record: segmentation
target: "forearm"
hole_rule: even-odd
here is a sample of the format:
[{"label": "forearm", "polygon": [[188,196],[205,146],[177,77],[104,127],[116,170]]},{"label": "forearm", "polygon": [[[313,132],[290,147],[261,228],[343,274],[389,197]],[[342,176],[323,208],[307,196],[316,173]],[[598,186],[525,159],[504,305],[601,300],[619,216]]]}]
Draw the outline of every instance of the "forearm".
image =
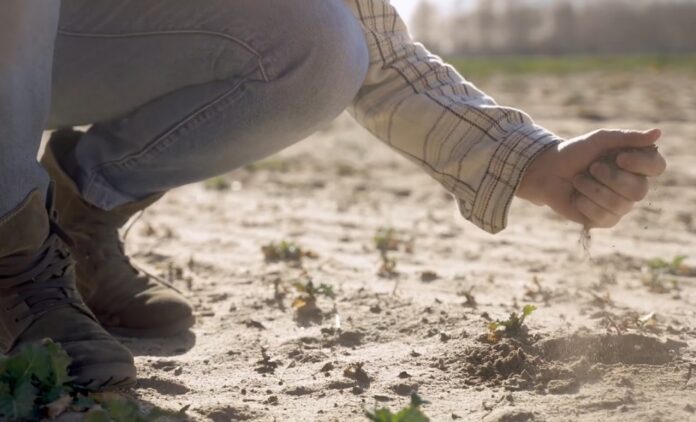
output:
[{"label": "forearm", "polygon": [[437,57],[431,54],[420,44],[413,42],[404,24],[386,0],[347,0],[362,23],[371,54],[371,64],[366,81],[351,110],[355,118],[376,136],[421,166],[455,195],[463,216],[490,232],[498,232],[505,227],[509,205],[529,163],[542,151],[560,140],[548,131],[535,125],[529,116],[518,110],[500,106]]},{"label": "forearm", "polygon": [[4,0],[0,14],[0,215],[14,206],[14,202],[21,201],[26,194],[25,190],[44,187],[46,179],[38,168],[36,156],[46,118],[49,113],[53,51],[59,16],[60,2],[55,0]]}]

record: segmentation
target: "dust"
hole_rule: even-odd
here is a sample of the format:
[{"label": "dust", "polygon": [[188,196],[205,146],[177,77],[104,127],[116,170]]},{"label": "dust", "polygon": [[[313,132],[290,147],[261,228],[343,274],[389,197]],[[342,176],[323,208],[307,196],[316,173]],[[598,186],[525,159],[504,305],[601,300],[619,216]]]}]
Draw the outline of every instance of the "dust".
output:
[{"label": "dust", "polygon": [[468,347],[461,352],[454,352],[437,364],[444,368],[453,368],[460,373],[465,384],[473,386],[482,384],[494,387],[501,387],[509,391],[532,390],[544,394],[569,394],[577,392],[582,384],[601,380],[610,365],[633,365],[637,364],[662,365],[673,361],[678,355],[679,350],[687,346],[686,343],[635,334],[626,334],[617,336],[606,335],[573,334],[575,335],[533,340],[528,339],[505,338],[494,344],[483,343]]},{"label": "dust", "polygon": [[668,339],[663,340],[653,337],[636,334],[608,335],[601,336],[581,334],[565,337],[555,338],[541,341],[537,347],[547,359],[558,360],[563,360],[576,357],[583,357],[594,363],[615,364],[637,364],[660,365],[673,361],[680,349],[687,347],[687,343]]}]

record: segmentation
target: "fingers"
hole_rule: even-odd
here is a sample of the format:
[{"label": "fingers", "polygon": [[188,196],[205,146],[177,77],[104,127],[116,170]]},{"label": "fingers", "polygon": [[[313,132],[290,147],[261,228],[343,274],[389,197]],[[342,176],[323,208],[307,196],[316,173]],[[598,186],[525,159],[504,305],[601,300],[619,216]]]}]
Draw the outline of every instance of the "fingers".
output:
[{"label": "fingers", "polygon": [[578,175],[572,182],[576,190],[606,211],[618,216],[622,216],[628,213],[633,207],[634,203],[606,186],[600,183],[594,178],[586,174]]},{"label": "fingers", "polygon": [[[582,174],[575,177],[572,182],[576,192],[574,200],[574,207],[587,219],[589,227],[606,228],[613,227],[632,209],[635,203],[645,198],[649,188],[646,176],[623,170],[613,163],[599,162],[590,166],[590,174]],[[644,159],[650,162],[650,171],[660,170],[655,167],[654,158],[646,158],[640,154],[638,161],[633,162],[634,166],[645,165]]]},{"label": "fingers", "polygon": [[616,163],[622,169],[632,173],[652,177],[660,176],[666,169],[667,165],[664,158],[656,148],[645,148],[644,149],[629,151],[621,153],[617,156]]},{"label": "fingers", "polygon": [[620,221],[621,217],[608,211],[594,202],[583,194],[577,194],[574,201],[575,208],[588,220],[585,223],[586,227],[591,228],[609,228],[614,226]]},{"label": "fingers", "polygon": [[635,202],[643,200],[646,196],[649,190],[649,185],[646,177],[619,169],[617,166],[603,162],[599,162],[592,165],[589,171],[592,176],[599,182],[621,196],[630,201]]},{"label": "fingers", "polygon": [[598,147],[605,149],[609,147],[613,149],[620,148],[643,148],[653,145],[659,140],[662,135],[661,130],[657,129],[646,131],[612,130],[603,129],[594,133],[594,139],[598,143]]}]

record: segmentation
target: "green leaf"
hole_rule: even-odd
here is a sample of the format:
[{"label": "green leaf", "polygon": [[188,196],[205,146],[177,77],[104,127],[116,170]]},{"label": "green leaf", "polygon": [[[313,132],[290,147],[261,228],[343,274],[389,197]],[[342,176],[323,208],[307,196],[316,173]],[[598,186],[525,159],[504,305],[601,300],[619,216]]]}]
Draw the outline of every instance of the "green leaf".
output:
[{"label": "green leaf", "polygon": [[411,404],[397,413],[398,414],[393,414],[389,409],[385,408],[379,409],[372,412],[366,411],[366,416],[373,422],[429,422],[429,419],[423,414],[419,408],[421,405],[428,404],[428,402],[423,400],[421,397],[416,394],[412,394],[411,399]]},{"label": "green leaf", "polygon": [[47,405],[70,393],[72,389],[68,384],[70,380],[67,370],[71,360],[58,344],[46,340],[39,344],[32,344],[24,347],[16,354],[10,357],[0,358],[0,414],[5,418],[14,420],[31,419],[38,415],[43,406]]},{"label": "green leaf", "polygon": [[51,370],[49,354],[46,348],[42,347],[41,345],[35,344],[24,348],[21,352],[21,357],[25,365],[23,374],[18,377],[23,378],[34,376],[42,385],[51,385]]},{"label": "green leaf", "polygon": [[487,327],[488,331],[488,340],[491,342],[495,342],[499,341],[502,335],[509,336],[514,336],[519,335],[523,328],[524,322],[526,318],[534,313],[537,309],[537,307],[533,305],[526,305],[522,310],[521,314],[517,314],[516,312],[512,312],[507,320],[502,321],[498,320],[488,323]]},{"label": "green leaf", "polygon": [[397,414],[395,418],[391,418],[395,422],[429,422],[429,419],[416,407],[410,406]]},{"label": "green leaf", "polygon": [[524,317],[528,317],[529,316],[537,310],[537,307],[533,305],[527,305],[523,308],[523,312],[522,312]]},{"label": "green leaf", "polygon": [[26,357],[28,351],[27,348],[23,348],[19,354],[11,357],[7,359],[5,366],[5,371],[4,375],[11,383],[16,385],[18,381],[26,377],[26,374],[30,365],[30,363]]},{"label": "green leaf", "polygon": [[56,385],[65,385],[74,379],[69,376],[69,367],[71,363],[71,359],[65,350],[57,344],[49,340],[44,343],[44,346],[48,352],[50,357],[50,367],[54,377],[54,381]]},{"label": "green leaf", "polygon": [[371,412],[366,412],[366,415],[370,421],[375,422],[390,422],[394,420],[394,416],[388,409],[384,408]]},{"label": "green leaf", "polygon": [[385,408],[377,410],[374,413],[366,412],[368,419],[374,422],[429,422],[429,420],[417,407],[409,406],[398,413],[394,414],[389,410]]},{"label": "green leaf", "polygon": [[664,260],[660,258],[655,258],[651,260],[648,263],[649,268],[653,270],[661,270],[667,268],[669,268],[670,264]]},{"label": "green leaf", "polygon": [[322,283],[317,289],[317,293],[321,294],[332,299],[335,299],[336,295],[334,291],[332,286]]},{"label": "green leaf", "polygon": [[134,422],[142,419],[139,413],[138,405],[128,400],[124,399],[122,400],[111,400],[102,404],[106,409],[111,417],[116,422]]},{"label": "green leaf", "polygon": [[15,417],[15,412],[14,397],[10,394],[0,394],[0,419],[5,420],[11,419],[11,418]]},{"label": "green leaf", "polygon": [[515,331],[520,327],[521,323],[520,317],[518,316],[516,312],[512,312],[507,320],[503,321],[498,321],[498,323],[504,327],[507,332],[510,332]]},{"label": "green leaf", "polygon": [[5,394],[0,396],[0,415],[8,420],[19,420],[32,419],[36,412],[34,404],[37,397],[37,390],[29,380],[23,380],[17,385],[13,394]]},{"label": "green leaf", "polygon": [[684,255],[679,255],[674,258],[672,264],[672,269],[676,271],[678,271],[683,265],[685,261],[688,257]]}]

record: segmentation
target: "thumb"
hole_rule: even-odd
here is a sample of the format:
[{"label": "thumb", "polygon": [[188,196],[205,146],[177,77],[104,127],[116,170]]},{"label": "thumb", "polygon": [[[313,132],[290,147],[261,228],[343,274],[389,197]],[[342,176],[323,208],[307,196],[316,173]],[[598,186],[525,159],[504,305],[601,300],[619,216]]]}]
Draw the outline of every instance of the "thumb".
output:
[{"label": "thumb", "polygon": [[596,147],[600,148],[604,150],[609,149],[632,148],[642,148],[654,145],[662,135],[661,129],[653,129],[646,131],[611,130],[600,131],[595,137]]}]

